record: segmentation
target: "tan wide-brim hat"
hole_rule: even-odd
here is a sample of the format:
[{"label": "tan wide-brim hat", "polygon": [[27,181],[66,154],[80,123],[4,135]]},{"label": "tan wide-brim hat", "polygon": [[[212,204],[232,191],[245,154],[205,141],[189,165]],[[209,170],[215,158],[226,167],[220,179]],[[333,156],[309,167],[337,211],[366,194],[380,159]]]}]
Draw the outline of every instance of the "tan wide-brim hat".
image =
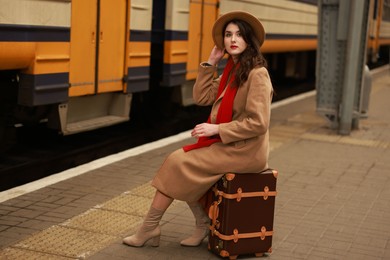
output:
[{"label": "tan wide-brim hat", "polygon": [[265,31],[263,26],[261,22],[256,17],[249,13],[244,11],[231,11],[219,17],[215,22],[212,31],[212,35],[215,45],[220,49],[224,49],[224,34],[223,29],[226,23],[230,22],[230,21],[235,19],[242,20],[248,23],[252,28],[256,38],[259,43],[259,47],[261,47],[264,41],[265,37]]}]

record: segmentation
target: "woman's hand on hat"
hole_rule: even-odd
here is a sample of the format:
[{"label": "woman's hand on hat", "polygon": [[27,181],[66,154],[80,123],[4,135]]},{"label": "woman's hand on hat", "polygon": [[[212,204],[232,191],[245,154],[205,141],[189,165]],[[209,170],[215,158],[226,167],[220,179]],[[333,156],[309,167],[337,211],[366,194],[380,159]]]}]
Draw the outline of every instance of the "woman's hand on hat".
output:
[{"label": "woman's hand on hat", "polygon": [[225,49],[220,49],[216,46],[215,45],[211,52],[207,63],[211,64],[213,66],[217,65],[222,58],[225,54]]}]

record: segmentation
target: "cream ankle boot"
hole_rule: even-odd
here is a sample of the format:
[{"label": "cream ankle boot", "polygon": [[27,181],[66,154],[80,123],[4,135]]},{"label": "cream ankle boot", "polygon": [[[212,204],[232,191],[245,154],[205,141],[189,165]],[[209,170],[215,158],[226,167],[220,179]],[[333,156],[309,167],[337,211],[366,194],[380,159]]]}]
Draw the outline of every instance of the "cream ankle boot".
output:
[{"label": "cream ankle boot", "polygon": [[157,209],[151,207],[148,213],[145,218],[143,223],[134,235],[127,237],[123,239],[123,243],[127,245],[137,247],[141,247],[148,241],[152,239],[152,246],[159,246],[160,236],[160,228],[159,223],[165,211]]},{"label": "cream ankle boot", "polygon": [[209,228],[210,220],[199,203],[192,205],[188,204],[195,217],[196,221],[196,227],[194,232],[193,235],[181,241],[181,245],[184,246],[199,246],[204,239],[208,234],[209,232]]}]

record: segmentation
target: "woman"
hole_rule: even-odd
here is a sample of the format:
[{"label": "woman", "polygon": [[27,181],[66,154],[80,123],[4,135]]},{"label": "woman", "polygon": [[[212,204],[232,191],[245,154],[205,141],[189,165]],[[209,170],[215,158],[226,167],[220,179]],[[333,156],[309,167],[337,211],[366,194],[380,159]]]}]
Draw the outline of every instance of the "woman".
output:
[{"label": "woman", "polygon": [[[259,50],[264,40],[265,33],[262,25],[257,18],[248,13],[240,11],[234,11],[221,16],[214,24],[212,34],[215,45],[207,62],[200,64],[198,76],[193,91],[194,100],[199,105],[212,105],[210,116],[207,122],[195,126],[191,133],[192,136],[198,138],[198,142],[179,149],[169,155],[154,178],[152,184],[157,190],[150,209],[142,225],[135,234],[124,239],[123,243],[132,246],[142,246],[150,239],[153,246],[159,246],[160,230],[159,223],[165,211],[174,199],[182,200],[187,202],[196,219],[196,228],[194,234],[180,243],[184,246],[198,246],[208,234],[208,228],[209,220],[198,201],[207,190],[227,172],[244,173],[260,172],[268,167],[269,141],[268,130],[270,118],[270,107],[273,89],[266,67],[266,62]],[[229,55],[228,62],[221,77],[217,79],[213,78],[218,63],[224,55],[226,51]]]}]

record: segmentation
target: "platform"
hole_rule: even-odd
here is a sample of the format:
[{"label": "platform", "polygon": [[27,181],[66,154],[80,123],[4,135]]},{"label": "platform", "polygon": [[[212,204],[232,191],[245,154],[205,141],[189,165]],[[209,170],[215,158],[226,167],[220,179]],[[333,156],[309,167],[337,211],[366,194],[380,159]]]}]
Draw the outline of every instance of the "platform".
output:
[{"label": "platform", "polygon": [[[270,134],[271,141],[270,166],[279,170],[277,189],[273,244],[273,252],[267,257],[274,259],[390,259],[390,68],[374,75],[368,117],[361,120],[359,130],[355,130],[348,136],[341,136],[327,126],[327,121],[315,113],[315,93],[310,93],[303,97],[273,104]],[[154,174],[169,153],[194,140],[190,138],[189,131],[181,134],[104,158],[33,183],[0,193],[0,259],[210,259],[222,259],[207,251],[207,239],[198,247],[181,247],[179,241],[191,234],[194,224],[192,214],[184,202],[175,202],[163,217],[161,242],[158,248],[147,245],[141,248],[132,248],[122,244],[122,238],[134,232],[149,207],[154,191],[149,184]],[[238,259],[255,259],[254,255],[245,255]]]}]

